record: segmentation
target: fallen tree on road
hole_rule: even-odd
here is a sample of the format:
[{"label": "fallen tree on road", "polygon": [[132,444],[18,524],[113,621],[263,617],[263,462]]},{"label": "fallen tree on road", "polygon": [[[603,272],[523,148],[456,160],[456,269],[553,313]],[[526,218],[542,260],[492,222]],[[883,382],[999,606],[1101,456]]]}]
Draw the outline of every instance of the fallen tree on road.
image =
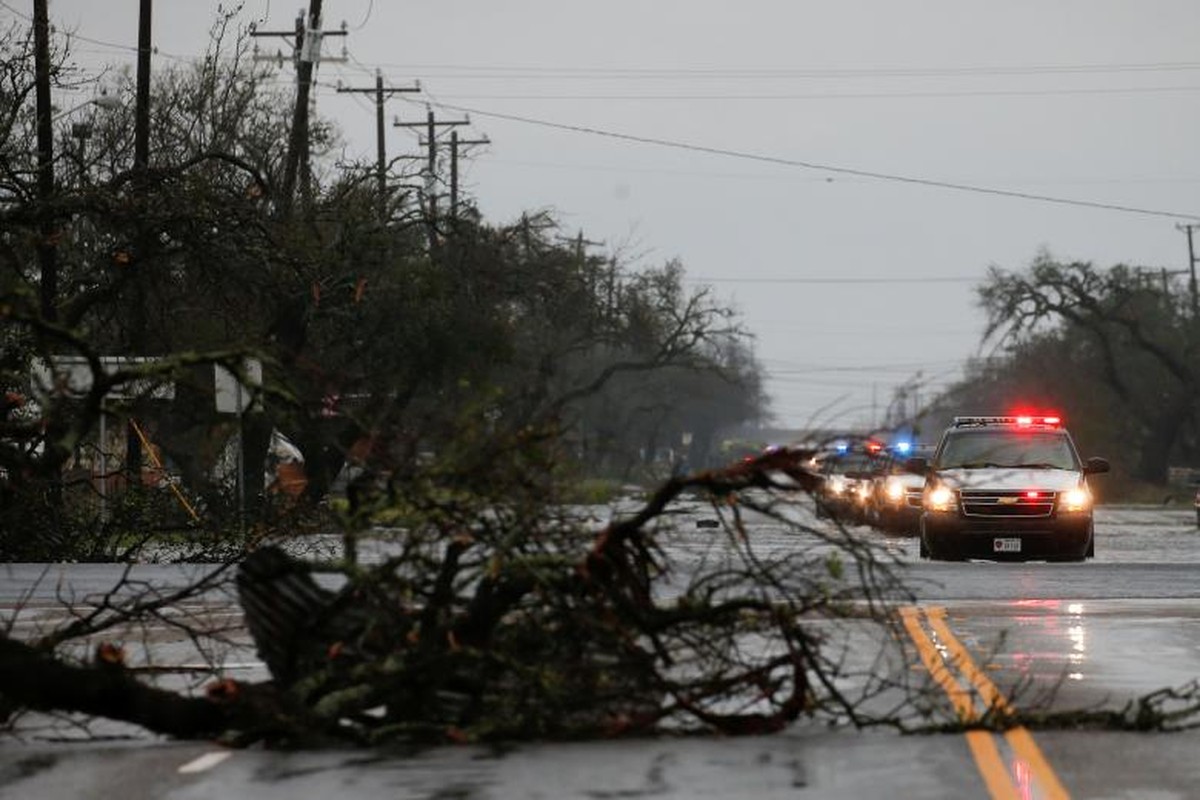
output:
[{"label": "fallen tree on road", "polygon": [[[181,694],[145,683],[123,666],[119,646],[107,645],[72,663],[61,637],[42,637],[42,645],[6,639],[0,649],[0,678],[8,704],[32,709],[73,711],[132,722],[168,736],[291,742],[481,741],[521,738],[564,738],[703,731],[736,734],[776,732],[804,714],[874,725],[882,721],[863,711],[867,699],[895,686],[863,675],[851,690],[844,650],[826,647],[831,625],[890,627],[890,604],[903,590],[878,548],[845,530],[804,526],[797,505],[814,485],[798,454],[781,451],[733,467],[672,478],[636,508],[598,529],[537,499],[546,490],[501,467],[483,483],[490,491],[451,491],[446,480],[411,481],[390,488],[386,503],[404,509],[404,525],[392,534],[380,564],[339,563],[340,588],[327,588],[313,576],[329,566],[302,562],[271,545],[258,549],[240,564],[237,583],[248,629],[272,675],[271,682],[233,682],[215,664],[206,691]],[[706,509],[718,527],[686,532],[689,544],[664,546],[664,538],[678,535],[679,504]],[[794,536],[794,547],[765,551],[756,540],[763,525]],[[116,618],[74,631],[100,641]],[[752,530],[745,522],[750,510],[763,516]]]}]

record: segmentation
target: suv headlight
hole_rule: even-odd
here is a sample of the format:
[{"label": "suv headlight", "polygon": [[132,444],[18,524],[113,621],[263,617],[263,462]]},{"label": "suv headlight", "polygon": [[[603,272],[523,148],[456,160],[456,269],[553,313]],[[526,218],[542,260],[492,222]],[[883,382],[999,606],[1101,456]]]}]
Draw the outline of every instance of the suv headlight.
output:
[{"label": "suv headlight", "polygon": [[887,480],[885,487],[885,493],[888,500],[894,504],[902,503],[905,498],[905,487],[902,481],[892,478]]},{"label": "suv headlight", "polygon": [[1090,509],[1091,505],[1091,497],[1086,488],[1078,487],[1062,493],[1060,497],[1060,511],[1067,512],[1084,512]]},{"label": "suv headlight", "polygon": [[953,491],[945,486],[938,485],[928,490],[925,495],[924,502],[925,508],[930,511],[937,512],[949,512],[955,510],[955,499]]}]

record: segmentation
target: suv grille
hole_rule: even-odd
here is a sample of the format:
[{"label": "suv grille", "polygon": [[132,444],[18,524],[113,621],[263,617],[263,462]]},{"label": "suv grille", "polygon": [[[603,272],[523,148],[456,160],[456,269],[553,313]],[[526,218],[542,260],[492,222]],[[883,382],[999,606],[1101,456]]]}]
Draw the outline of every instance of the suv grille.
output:
[{"label": "suv grille", "polygon": [[1055,505],[1056,494],[1052,492],[1040,492],[1036,498],[1028,497],[1024,491],[1013,491],[1009,492],[964,490],[959,493],[963,515],[971,517],[999,517],[1003,518],[1022,517],[1034,518],[1051,516]]}]

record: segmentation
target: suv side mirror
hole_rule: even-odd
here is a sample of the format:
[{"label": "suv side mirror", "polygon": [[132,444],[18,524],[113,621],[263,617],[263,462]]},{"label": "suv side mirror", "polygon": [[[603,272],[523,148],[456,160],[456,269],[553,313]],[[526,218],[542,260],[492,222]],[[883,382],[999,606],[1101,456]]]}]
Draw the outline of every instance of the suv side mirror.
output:
[{"label": "suv side mirror", "polygon": [[1110,465],[1107,459],[1099,457],[1092,457],[1087,459],[1084,469],[1084,474],[1096,474],[1107,473],[1110,469]]},{"label": "suv side mirror", "polygon": [[908,459],[904,463],[904,467],[905,471],[914,474],[924,475],[928,470],[928,459],[921,457],[913,457]]}]

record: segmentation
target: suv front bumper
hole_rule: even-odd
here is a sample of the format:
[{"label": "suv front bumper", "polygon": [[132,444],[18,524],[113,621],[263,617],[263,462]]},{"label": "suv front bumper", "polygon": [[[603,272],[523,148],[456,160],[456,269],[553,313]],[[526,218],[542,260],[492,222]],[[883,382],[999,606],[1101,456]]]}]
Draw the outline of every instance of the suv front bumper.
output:
[{"label": "suv front bumper", "polygon": [[[967,518],[959,514],[933,513],[926,511],[921,516],[921,532],[923,551],[934,559],[965,559],[969,558],[1012,561],[1044,559],[1055,560],[1080,560],[1090,556],[1092,549],[1093,527],[1091,514],[1058,515],[1033,519],[989,519]],[[1020,551],[997,551],[997,540],[1020,540]]]}]

